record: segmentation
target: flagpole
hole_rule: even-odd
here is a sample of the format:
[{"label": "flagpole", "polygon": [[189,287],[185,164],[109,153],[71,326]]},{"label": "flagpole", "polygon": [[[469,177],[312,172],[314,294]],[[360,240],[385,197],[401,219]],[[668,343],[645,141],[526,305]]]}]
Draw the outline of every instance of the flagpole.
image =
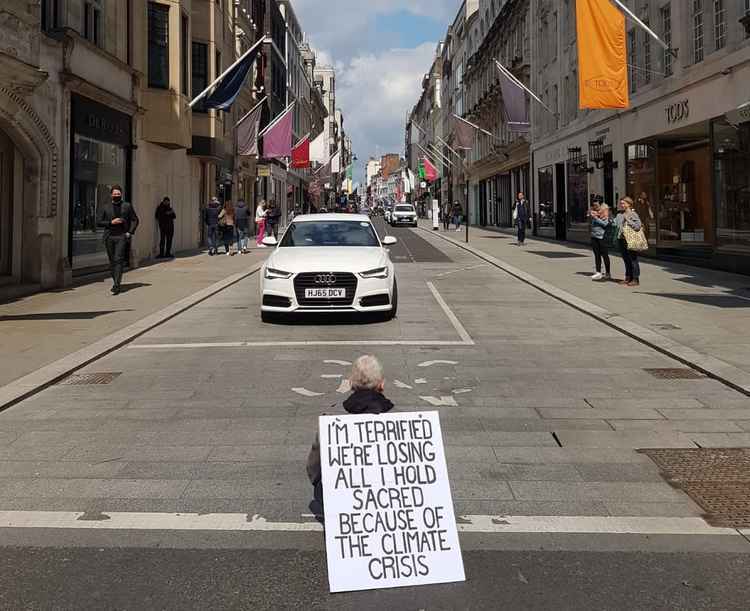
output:
[{"label": "flagpole", "polygon": [[439,150],[434,144],[428,142],[428,149],[432,151],[433,154],[439,156],[445,165],[447,163],[451,167],[453,167],[453,163],[441,152]]},{"label": "flagpole", "polygon": [[293,148],[297,148],[306,138],[309,138],[310,134],[310,132],[309,131],[306,135],[301,138],[300,139],[293,147]]},{"label": "flagpole", "polygon": [[416,146],[423,152],[425,156],[431,164],[436,165],[432,160],[433,156],[434,158],[434,153],[432,153],[423,148],[422,146],[417,143],[416,142]]},{"label": "flagpole", "polygon": [[[460,158],[460,156],[451,146],[446,143],[443,139],[436,135],[434,135],[437,140],[441,143],[448,148],[449,151]],[[410,122],[423,134],[428,135],[427,132],[415,121]]]},{"label": "flagpole", "polygon": [[471,122],[459,116],[454,113],[453,116],[467,124],[476,130],[477,130],[492,138],[502,142],[502,139],[496,136],[490,132]]},{"label": "flagpole", "polygon": [[625,5],[619,0],[613,0],[614,3],[648,34],[661,46],[668,52],[676,57],[676,52],[666,43],[648,26],[640,19]]},{"label": "flagpole", "polygon": [[500,72],[509,79],[516,85],[522,89],[527,93],[545,109],[555,117],[559,114],[552,111],[533,91],[526,86],[518,79],[505,67],[496,59],[495,60],[496,65]]},{"label": "flagpole", "polygon": [[223,78],[249,55],[267,39],[264,35],[258,42],[254,45],[237,60],[219,76],[205,89],[195,98],[188,104],[191,109],[195,104],[206,96],[215,86]]},{"label": "flagpole", "polygon": [[236,128],[252,114],[260,106],[266,101],[268,96],[266,96],[259,102],[245,115],[234,125],[234,128]]},{"label": "flagpole", "polygon": [[258,138],[262,137],[266,133],[271,129],[278,123],[283,119],[296,103],[296,101],[294,101],[281,113],[258,134]]}]

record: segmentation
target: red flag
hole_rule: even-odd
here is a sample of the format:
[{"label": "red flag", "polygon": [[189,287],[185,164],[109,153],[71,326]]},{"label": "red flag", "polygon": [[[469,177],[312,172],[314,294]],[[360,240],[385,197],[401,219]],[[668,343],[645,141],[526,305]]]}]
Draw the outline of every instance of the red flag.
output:
[{"label": "red flag", "polygon": [[433,182],[438,179],[439,174],[436,168],[426,156],[423,160],[425,174],[425,178],[427,182]]},{"label": "red flag", "polygon": [[310,156],[310,143],[309,136],[305,136],[292,150],[292,168],[299,169],[311,167]]}]

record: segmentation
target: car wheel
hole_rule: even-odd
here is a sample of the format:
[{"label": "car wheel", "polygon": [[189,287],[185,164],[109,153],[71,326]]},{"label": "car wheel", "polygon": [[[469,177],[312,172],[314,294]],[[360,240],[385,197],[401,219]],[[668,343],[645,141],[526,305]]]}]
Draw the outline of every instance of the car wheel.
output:
[{"label": "car wheel", "polygon": [[387,320],[392,320],[397,316],[398,306],[398,289],[397,284],[394,280],[394,287],[392,301],[392,306],[391,310],[387,314]]}]

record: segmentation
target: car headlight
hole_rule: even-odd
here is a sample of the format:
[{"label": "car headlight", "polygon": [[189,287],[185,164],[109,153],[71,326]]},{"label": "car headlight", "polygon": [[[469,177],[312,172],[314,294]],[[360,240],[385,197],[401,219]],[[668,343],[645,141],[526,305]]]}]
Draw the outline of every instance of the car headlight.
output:
[{"label": "car headlight", "polygon": [[366,271],[359,273],[360,277],[367,279],[376,278],[388,278],[389,274],[389,271],[387,267],[378,268]]},{"label": "car headlight", "polygon": [[271,268],[266,268],[265,273],[265,279],[287,279],[291,278],[293,274],[289,272],[284,271]]}]

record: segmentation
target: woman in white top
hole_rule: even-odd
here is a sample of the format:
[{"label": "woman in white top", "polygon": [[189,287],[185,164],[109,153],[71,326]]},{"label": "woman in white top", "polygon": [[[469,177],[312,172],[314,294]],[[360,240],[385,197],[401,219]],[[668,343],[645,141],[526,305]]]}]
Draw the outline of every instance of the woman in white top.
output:
[{"label": "woman in white top", "polygon": [[266,246],[262,243],[265,236],[266,210],[266,205],[265,200],[260,200],[255,212],[256,234],[256,245],[259,247],[264,247]]}]

